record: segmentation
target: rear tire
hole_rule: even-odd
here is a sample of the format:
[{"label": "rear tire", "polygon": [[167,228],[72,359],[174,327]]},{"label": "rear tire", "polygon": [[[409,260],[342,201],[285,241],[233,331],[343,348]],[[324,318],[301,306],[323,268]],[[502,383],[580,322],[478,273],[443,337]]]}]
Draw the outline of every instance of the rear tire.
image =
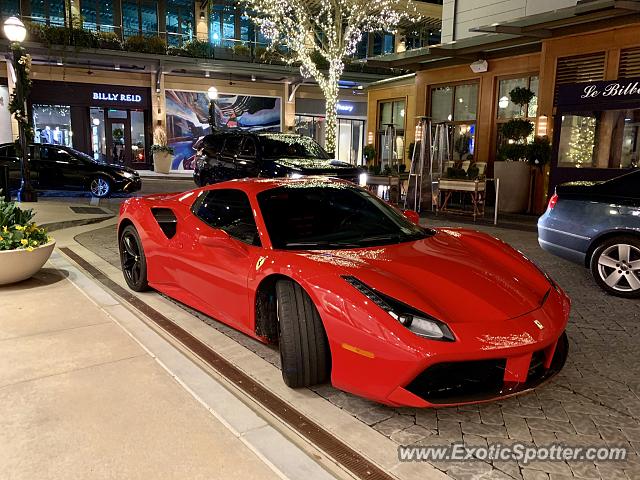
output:
[{"label": "rear tire", "polygon": [[127,285],[133,290],[139,292],[145,291],[149,289],[147,278],[147,270],[146,259],[140,238],[134,226],[129,224],[123,230],[119,239],[119,246],[122,271]]},{"label": "rear tire", "polygon": [[276,284],[277,310],[279,325],[279,342],[282,373],[285,383],[291,388],[306,387],[326,382],[329,376],[330,368],[330,352],[328,342],[324,328],[318,312],[311,299],[298,283],[288,280],[279,280]]},{"label": "rear tire", "polygon": [[605,240],[595,250],[591,258],[590,266],[592,274],[597,284],[608,293],[615,296],[626,298],[640,298],[640,239],[626,235],[622,235]]}]

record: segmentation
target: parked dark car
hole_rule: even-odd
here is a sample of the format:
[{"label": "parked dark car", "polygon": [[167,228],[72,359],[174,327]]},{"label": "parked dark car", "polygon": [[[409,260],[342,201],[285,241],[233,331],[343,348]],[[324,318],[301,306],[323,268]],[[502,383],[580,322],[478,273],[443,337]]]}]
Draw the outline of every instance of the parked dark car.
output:
[{"label": "parked dark car", "polygon": [[360,178],[364,171],[348,163],[332,160],[325,150],[311,138],[293,134],[258,133],[226,131],[213,133],[198,140],[194,146],[197,152],[194,173],[194,181],[199,186],[240,178],[253,177],[264,177],[268,178],[283,177],[297,178],[302,176],[315,175],[328,176],[347,180],[357,183],[365,179]]},{"label": "parked dark car", "polygon": [[640,297],[640,170],[603,182],[578,182],[559,185],[554,196],[550,199],[547,211],[538,221],[539,242],[542,248],[553,254],[583,265],[590,269],[598,285],[611,294],[623,297],[634,298]]},{"label": "parked dark car", "polygon": [[[88,155],[69,147],[50,144],[31,144],[29,148],[29,160],[31,167],[31,179],[33,187],[40,190],[65,190],[88,191],[97,197],[105,197],[117,192],[131,193],[141,189],[141,180],[138,172],[125,166],[97,161]],[[20,162],[16,152],[15,143],[0,144],[0,166],[9,165],[10,189],[19,188],[21,179]]]}]

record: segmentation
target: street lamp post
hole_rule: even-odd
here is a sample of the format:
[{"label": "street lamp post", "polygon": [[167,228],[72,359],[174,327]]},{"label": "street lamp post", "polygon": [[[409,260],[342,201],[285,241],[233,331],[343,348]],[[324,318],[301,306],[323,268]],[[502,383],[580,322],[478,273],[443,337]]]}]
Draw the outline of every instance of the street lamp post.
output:
[{"label": "street lamp post", "polygon": [[209,100],[209,123],[212,133],[216,129],[215,108],[215,101],[218,97],[218,91],[216,87],[212,86],[208,89],[207,93]]},{"label": "street lamp post", "polygon": [[[18,119],[20,155],[21,175],[21,185],[18,191],[18,200],[21,202],[37,202],[37,195],[30,182],[30,165],[27,158],[28,152],[28,146],[24,126],[22,119]],[[9,41],[18,46],[23,42],[26,37],[26,28],[22,21],[16,17],[9,17],[4,23],[3,27],[5,35]],[[22,111],[26,116],[26,99],[22,90],[22,79],[16,75],[15,90],[14,95],[22,102]],[[17,63],[20,59],[16,57],[13,46],[12,47],[12,62],[15,72],[18,67]]]}]

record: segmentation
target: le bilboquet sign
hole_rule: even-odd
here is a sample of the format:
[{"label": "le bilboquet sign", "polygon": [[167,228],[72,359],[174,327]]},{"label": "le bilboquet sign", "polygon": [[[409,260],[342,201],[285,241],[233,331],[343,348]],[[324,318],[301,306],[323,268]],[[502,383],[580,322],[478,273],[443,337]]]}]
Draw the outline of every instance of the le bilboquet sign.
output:
[{"label": "le bilboquet sign", "polygon": [[565,106],[607,109],[618,108],[628,106],[637,108],[640,103],[640,78],[638,79],[618,80],[591,82],[585,83],[561,85],[558,90],[557,103],[558,106]]}]

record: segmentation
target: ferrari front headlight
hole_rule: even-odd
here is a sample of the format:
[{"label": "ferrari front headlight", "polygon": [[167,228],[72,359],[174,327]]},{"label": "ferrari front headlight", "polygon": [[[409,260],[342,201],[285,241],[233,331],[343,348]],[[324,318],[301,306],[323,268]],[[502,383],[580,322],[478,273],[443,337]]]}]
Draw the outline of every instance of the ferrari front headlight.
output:
[{"label": "ferrari front headlight", "polygon": [[401,302],[379,292],[374,290],[353,276],[343,276],[342,278],[368,298],[376,305],[385,311],[402,325],[416,335],[434,340],[447,341],[454,341],[455,339],[451,331],[446,324]]}]

